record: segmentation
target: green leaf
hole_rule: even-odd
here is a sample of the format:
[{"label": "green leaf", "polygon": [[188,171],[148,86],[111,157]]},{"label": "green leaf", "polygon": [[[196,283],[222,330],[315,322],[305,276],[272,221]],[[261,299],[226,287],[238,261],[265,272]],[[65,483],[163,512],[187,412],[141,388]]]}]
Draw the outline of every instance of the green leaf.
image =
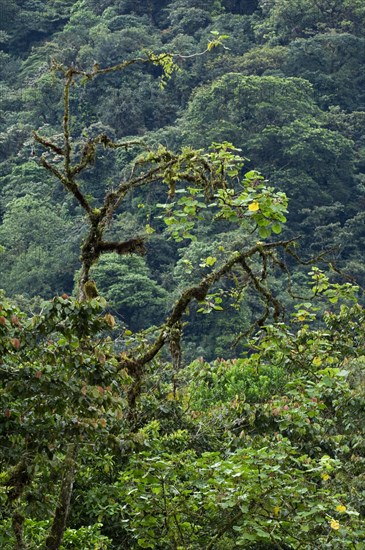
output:
[{"label": "green leaf", "polygon": [[282,230],[282,226],[278,223],[275,223],[271,226],[271,230],[276,234],[280,234]]},{"label": "green leaf", "polygon": [[266,238],[270,236],[271,232],[271,230],[269,228],[265,227],[260,227],[259,230],[259,234],[261,238]]}]

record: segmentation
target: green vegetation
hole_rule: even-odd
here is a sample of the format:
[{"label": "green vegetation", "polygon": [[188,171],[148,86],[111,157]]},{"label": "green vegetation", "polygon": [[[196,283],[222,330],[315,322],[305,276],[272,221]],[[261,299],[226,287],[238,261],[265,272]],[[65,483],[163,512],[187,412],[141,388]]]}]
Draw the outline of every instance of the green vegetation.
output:
[{"label": "green vegetation", "polygon": [[308,550],[365,549],[365,413],[364,372],[365,318],[361,288],[364,278],[364,105],[365,9],[362,0],[150,0],[142,3],[130,0],[0,0],[0,261],[0,546],[5,550],[119,550],[145,548],[161,550]]}]

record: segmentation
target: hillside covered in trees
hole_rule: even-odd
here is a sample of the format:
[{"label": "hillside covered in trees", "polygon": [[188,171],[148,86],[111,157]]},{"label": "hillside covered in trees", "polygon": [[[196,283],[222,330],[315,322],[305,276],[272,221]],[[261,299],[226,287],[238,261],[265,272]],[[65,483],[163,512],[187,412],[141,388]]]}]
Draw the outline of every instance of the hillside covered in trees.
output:
[{"label": "hillside covered in trees", "polygon": [[52,0],[0,0],[0,353],[0,547],[6,549],[77,550],[147,548],[185,550],[364,549],[365,545],[364,410],[365,319],[363,307],[365,228],[365,5],[363,0]]}]

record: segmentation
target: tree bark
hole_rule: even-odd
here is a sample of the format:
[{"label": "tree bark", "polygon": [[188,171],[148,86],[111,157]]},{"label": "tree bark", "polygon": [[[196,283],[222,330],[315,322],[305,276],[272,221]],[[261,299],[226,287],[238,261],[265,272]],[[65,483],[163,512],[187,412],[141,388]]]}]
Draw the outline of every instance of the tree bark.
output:
[{"label": "tree bark", "polygon": [[76,464],[77,448],[76,444],[71,444],[65,458],[63,478],[61,484],[59,500],[49,535],[46,540],[45,546],[46,550],[58,550],[62,543],[65,530],[70,509],[70,505],[72,493],[75,474]]},{"label": "tree bark", "polygon": [[13,513],[12,520],[12,526],[16,541],[14,548],[14,550],[27,550],[27,546],[24,540],[24,535],[23,530],[25,517],[17,510]]}]

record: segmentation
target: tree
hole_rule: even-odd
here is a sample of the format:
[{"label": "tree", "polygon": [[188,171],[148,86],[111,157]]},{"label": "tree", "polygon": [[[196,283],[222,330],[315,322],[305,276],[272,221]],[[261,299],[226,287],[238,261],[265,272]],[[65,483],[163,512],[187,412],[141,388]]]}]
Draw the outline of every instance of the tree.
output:
[{"label": "tree", "polygon": [[275,44],[285,44],[297,38],[303,38],[325,32],[342,32],[346,29],[356,35],[363,35],[363,24],[365,13],[363,4],[361,0],[288,0],[276,0],[272,1],[261,0],[259,4],[264,17],[256,26],[257,35],[261,38],[268,39]]},{"label": "tree", "polygon": [[291,76],[300,76],[313,84],[319,104],[323,109],[331,105],[337,105],[346,110],[351,111],[364,110],[365,101],[363,93],[364,85],[363,78],[359,68],[364,62],[365,54],[365,39],[346,33],[335,33],[319,34],[313,37],[305,39],[299,39],[291,43],[287,50],[287,57],[283,65],[284,72]]},{"label": "tree", "polygon": [[[29,319],[2,295],[0,314],[1,390],[0,396],[1,480],[1,534],[5,548],[23,549],[37,544],[49,550],[107,548],[230,548],[267,543],[273,548],[301,544],[304,537],[310,549],[319,541],[325,549],[337,544],[350,547],[364,539],[357,493],[347,496],[349,479],[356,477],[356,489],[363,490],[357,455],[348,462],[361,439],[362,422],[352,414],[363,401],[358,382],[340,368],[344,361],[361,360],[354,343],[363,346],[363,310],[358,304],[325,314],[326,329],[309,328],[316,315],[311,303],[299,304],[292,326],[284,326],[282,305],[268,282],[270,274],[288,271],[280,252],[296,256],[292,240],[278,240],[287,208],[287,196],[270,188],[256,170],[242,173],[243,159],[232,143],[214,143],[208,152],[187,147],[175,153],[163,146],[149,148],[141,142],[118,141],[103,133],[92,137],[73,135],[73,108],[80,84],[138,63],[154,63],[163,67],[165,79],[174,67],[174,56],[151,54],[110,67],[85,70],[54,63],[53,69],[64,80],[62,138],[33,133],[38,148],[46,149],[38,160],[82,209],[86,220],[76,298],[63,294],[42,305],[42,312]],[[209,255],[199,260],[204,273],[181,290],[160,325],[134,335],[118,325],[91,277],[104,262],[117,272],[111,253],[130,257],[120,265],[133,265],[133,260],[144,254],[149,235],[161,227],[161,217],[167,228],[167,234],[182,247],[195,240],[203,224],[234,225],[237,239],[223,246],[218,238]],[[248,343],[248,352],[242,364],[218,362],[207,366],[202,359],[188,371],[182,369],[182,339],[190,308],[197,301],[202,312],[222,308],[219,287],[230,276],[239,303],[245,290],[252,289],[258,303],[258,331]],[[143,234],[111,240],[107,231],[131,192],[158,186],[165,202],[159,204],[160,215],[150,219]],[[81,174],[92,166],[101,150],[124,151],[134,147],[140,152],[99,202],[85,192]],[[311,296],[326,296],[331,304],[355,301],[356,289],[350,285],[331,284],[323,273],[314,267]],[[257,389],[249,382],[263,366],[262,376],[255,380]],[[239,380],[240,366],[248,367],[248,373]],[[100,286],[106,284],[99,268]],[[198,384],[191,383],[188,377],[200,379]],[[279,394],[267,397],[276,387]]]},{"label": "tree", "polygon": [[67,221],[57,211],[53,211],[53,207],[51,201],[28,194],[23,197],[14,199],[7,205],[7,209],[0,231],[0,240],[5,249],[2,255],[2,286],[10,295],[21,294],[31,297],[36,295],[46,297],[50,297],[63,292],[71,292],[73,287],[72,272],[72,267],[77,265],[77,253],[80,237],[77,232],[73,234],[74,223]]},{"label": "tree", "polygon": [[346,205],[343,216],[339,221],[344,222],[347,216],[351,216],[359,196],[355,186],[353,162],[353,142],[338,131],[326,127],[327,114],[318,107],[313,96],[313,89],[307,80],[274,76],[248,76],[236,73],[230,73],[201,88],[193,95],[180,124],[183,139],[188,140],[197,147],[207,146],[215,133],[218,140],[228,140],[242,148],[253,165],[260,168],[274,184],[286,192],[292,203],[289,216],[291,230],[297,234],[302,234],[304,219],[308,232],[301,244],[307,251],[316,239],[310,229],[314,225],[302,215],[312,210],[313,206],[329,206],[336,202]]},{"label": "tree", "polygon": [[[112,150],[125,150],[140,143],[114,141],[104,133],[91,138],[83,138],[83,144],[71,134],[71,104],[81,78],[86,82],[104,74],[120,71],[134,63],[154,63],[162,66],[167,76],[174,68],[172,55],[150,56],[134,59],[105,69],[96,67],[88,72],[55,64],[53,70],[61,74],[64,81],[63,141],[34,133],[35,141],[47,151],[40,158],[40,162],[59,182],[85,212],[88,229],[81,248],[81,268],[78,287],[78,301],[72,302],[67,295],[55,299],[46,307],[39,319],[35,318],[23,328],[22,323],[15,320],[11,307],[5,304],[2,319],[4,334],[4,350],[3,369],[13,382],[5,388],[4,399],[12,403],[4,417],[15,428],[19,420],[22,435],[15,453],[6,453],[3,463],[6,470],[5,479],[16,545],[20,548],[25,545],[23,531],[25,519],[23,513],[27,491],[35,484],[36,463],[43,460],[43,452],[50,454],[47,470],[61,475],[59,500],[53,500],[54,516],[45,544],[47,548],[60,548],[65,531],[79,449],[85,436],[78,428],[69,430],[68,426],[91,426],[97,432],[99,426],[105,428],[105,420],[89,420],[89,405],[95,400],[114,399],[111,378],[107,381],[99,369],[105,369],[122,384],[123,376],[129,383],[125,393],[126,409],[120,412],[132,430],[137,421],[136,409],[146,368],[165,346],[169,345],[174,369],[181,366],[180,340],[182,318],[193,299],[204,304],[215,284],[234,269],[242,271],[246,284],[252,284],[266,304],[260,323],[272,313],[278,319],[281,306],[265,285],[267,256],[275,260],[275,250],[290,247],[290,241],[257,242],[228,253],[195,284],[183,290],[163,322],[147,339],[129,344],[119,357],[111,352],[110,345],[95,348],[96,329],[106,325],[113,327],[116,320],[108,313],[102,318],[92,315],[105,303],[98,298],[95,285],[90,279],[91,270],[103,254],[114,252],[120,255],[144,253],[146,236],[140,235],[127,240],[108,241],[103,235],[129,191],[159,183],[167,188],[168,200],[161,210],[172,237],[179,241],[194,238],[195,221],[210,203],[216,217],[236,221],[244,233],[265,220],[265,235],[280,232],[286,206],[285,196],[266,189],[260,175],[255,172],[246,173],[243,186],[233,187],[243,162],[231,144],[214,145],[210,153],[185,148],[178,154],[161,147],[143,152],[132,165],[129,175],[121,180],[115,189],[110,189],[99,205],[93,206],[78,182],[79,175],[92,165],[100,147]],[[34,379],[47,384],[40,394],[46,396],[32,403],[33,387],[28,381]],[[67,446],[62,467],[52,468],[54,452],[62,452],[62,444]],[[32,423],[34,445],[30,445],[24,430],[23,418]],[[55,430],[49,427],[55,413],[63,427],[58,440]],[[260,276],[250,265],[254,257],[264,265]],[[48,422],[41,422],[39,434],[37,424],[45,413]],[[74,370],[77,365],[84,365],[89,374],[78,368]],[[21,458],[24,453],[29,459],[31,466]],[[98,419],[99,408],[91,405]],[[24,368],[16,371],[15,364],[21,364]],[[213,267],[215,263],[207,259],[207,266]],[[87,396],[91,385],[91,401]],[[75,409],[80,412],[75,420]],[[89,369],[90,360],[95,368]],[[5,435],[9,426],[5,424]]]},{"label": "tree", "polygon": [[1,21],[2,27],[9,32],[11,46],[19,53],[29,48],[33,44],[43,39],[51,31],[59,30],[68,20],[73,3],[74,4],[73,0],[66,0],[61,2],[58,0],[50,0],[45,7],[39,0],[25,0],[21,2],[18,0],[12,1],[1,1],[0,9],[3,16]]},{"label": "tree", "polygon": [[128,327],[134,331],[157,324],[162,320],[167,309],[167,292],[152,279],[144,258],[132,255],[121,257],[115,254],[109,254],[101,258],[97,266],[93,269],[92,274],[101,293],[107,300],[110,307],[116,310]]}]

